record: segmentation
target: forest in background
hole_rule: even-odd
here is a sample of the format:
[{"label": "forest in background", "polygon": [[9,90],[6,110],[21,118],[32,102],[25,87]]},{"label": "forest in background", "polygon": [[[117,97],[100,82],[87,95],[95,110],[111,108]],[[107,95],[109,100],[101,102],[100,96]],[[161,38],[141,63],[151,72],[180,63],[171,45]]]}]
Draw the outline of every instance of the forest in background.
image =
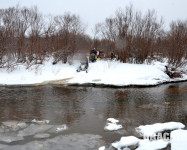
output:
[{"label": "forest in background", "polygon": [[184,66],[187,64],[187,20],[179,20],[171,22],[168,30],[164,29],[164,22],[163,18],[158,19],[155,10],[148,10],[146,14],[142,14],[142,12],[134,10],[132,4],[124,9],[118,9],[113,17],[108,17],[102,22],[95,25],[93,38],[85,33],[85,26],[81,21],[80,17],[75,14],[67,13],[57,16],[45,16],[39,12],[38,8],[36,7],[29,8],[16,6],[6,9],[0,9],[0,68],[15,68],[20,63],[26,63],[28,67],[37,64],[42,64],[46,57],[53,57],[53,64],[55,64],[62,60],[65,64],[71,56],[78,52],[83,52],[88,53],[93,48],[100,49],[104,51],[107,58],[113,51],[121,62],[136,63],[136,64],[149,63],[153,60],[163,61],[167,59],[168,67],[176,69],[176,68]]}]

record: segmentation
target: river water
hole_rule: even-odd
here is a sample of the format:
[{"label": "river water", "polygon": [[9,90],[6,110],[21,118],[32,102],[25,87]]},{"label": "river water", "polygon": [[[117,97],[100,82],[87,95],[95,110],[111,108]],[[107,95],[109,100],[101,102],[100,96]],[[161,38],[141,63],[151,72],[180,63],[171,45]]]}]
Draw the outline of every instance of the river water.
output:
[{"label": "river water", "polygon": [[[58,85],[53,85],[33,87],[0,87],[0,120],[1,124],[0,131],[0,149],[50,149],[62,149],[67,150],[80,149],[97,149],[103,145],[110,145],[112,142],[117,141],[123,136],[127,136],[131,135],[138,136],[135,130],[135,128],[141,125],[151,124],[161,122],[177,121],[187,125],[187,82],[186,82],[161,85],[156,87],[138,88],[110,88],[88,87],[78,87],[74,86],[70,87],[66,87]],[[113,118],[118,119],[123,127],[123,129],[118,131],[105,131],[104,128],[105,127],[107,118]],[[8,129],[4,124],[11,121],[18,122],[27,122],[27,127],[21,129],[15,130]],[[50,120],[49,124],[42,125],[32,124],[30,121],[34,119],[39,120]],[[61,132],[49,131],[53,128],[64,124],[67,126],[67,130]],[[44,137],[36,136],[37,133],[42,133]]]}]

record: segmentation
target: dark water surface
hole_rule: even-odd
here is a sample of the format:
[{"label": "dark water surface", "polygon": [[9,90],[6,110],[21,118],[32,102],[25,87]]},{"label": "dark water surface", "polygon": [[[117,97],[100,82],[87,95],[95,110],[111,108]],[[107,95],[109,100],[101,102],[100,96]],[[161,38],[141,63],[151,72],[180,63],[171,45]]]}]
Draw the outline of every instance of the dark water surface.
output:
[{"label": "dark water surface", "polygon": [[[176,83],[163,85],[155,87],[143,88],[105,88],[83,87],[73,87],[51,86],[29,87],[0,87],[0,122],[11,121],[9,120],[22,121],[28,121],[34,119],[41,120],[46,119],[51,121],[50,124],[53,125],[67,124],[68,130],[59,134],[50,135],[52,139],[59,136],[67,135],[74,135],[75,133],[79,136],[87,134],[92,135],[100,135],[101,137],[100,146],[119,140],[121,136],[133,135],[137,136],[134,128],[142,125],[163,122],[175,121],[183,123],[187,126],[187,82],[180,83]],[[107,118],[113,118],[118,119],[123,126],[123,129],[116,132],[103,131]],[[19,140],[19,141],[6,144],[7,145],[17,145],[37,141],[33,138],[26,138],[23,140]],[[71,143],[65,142],[70,145],[70,149],[75,149],[71,147]],[[1,137],[4,135],[0,131]],[[53,145],[53,149],[58,149]]]}]

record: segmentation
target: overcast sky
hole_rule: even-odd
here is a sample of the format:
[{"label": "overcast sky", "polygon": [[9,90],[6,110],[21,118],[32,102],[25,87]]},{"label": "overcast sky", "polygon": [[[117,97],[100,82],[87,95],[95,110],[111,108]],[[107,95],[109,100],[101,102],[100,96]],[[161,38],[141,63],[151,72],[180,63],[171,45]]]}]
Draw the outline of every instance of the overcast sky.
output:
[{"label": "overcast sky", "polygon": [[87,25],[87,33],[91,34],[91,30],[97,22],[98,23],[104,21],[106,17],[108,17],[113,16],[115,12],[118,8],[122,8],[122,9],[129,5],[130,3],[134,5],[133,6],[135,10],[139,10],[143,12],[145,12],[149,9],[155,9],[159,17],[164,16],[166,28],[172,20],[176,20],[180,19],[183,20],[187,19],[187,0],[0,0],[0,8],[7,8],[11,6],[16,6],[17,3],[21,6],[37,6],[42,13],[45,14],[59,15],[64,13],[65,12],[70,12],[79,15],[83,23]]}]

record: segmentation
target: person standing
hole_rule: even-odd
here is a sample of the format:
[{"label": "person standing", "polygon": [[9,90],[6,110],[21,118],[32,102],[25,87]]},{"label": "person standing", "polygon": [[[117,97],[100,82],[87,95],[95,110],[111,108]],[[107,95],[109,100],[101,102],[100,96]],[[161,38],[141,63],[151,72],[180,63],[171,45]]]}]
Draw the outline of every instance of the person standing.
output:
[{"label": "person standing", "polygon": [[90,53],[90,60],[91,62],[95,62],[97,58],[96,59],[97,55],[97,52],[95,48],[91,50]]}]

